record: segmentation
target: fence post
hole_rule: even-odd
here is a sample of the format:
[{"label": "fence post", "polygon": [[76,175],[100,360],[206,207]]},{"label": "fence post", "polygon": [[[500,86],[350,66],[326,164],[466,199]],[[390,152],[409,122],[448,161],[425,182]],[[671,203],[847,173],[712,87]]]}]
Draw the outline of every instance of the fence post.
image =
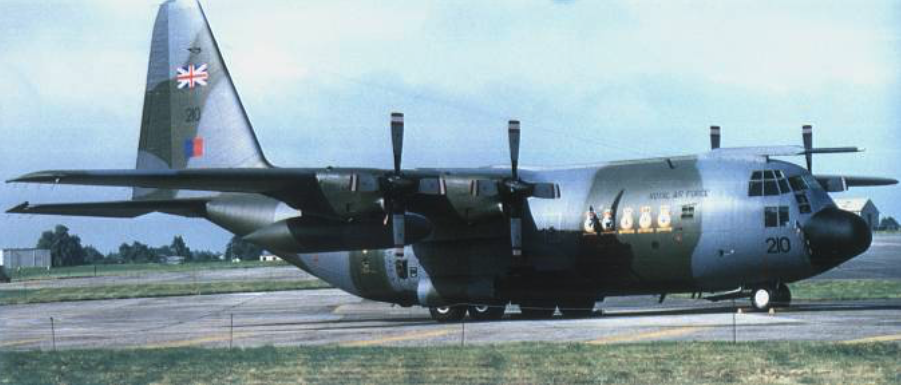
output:
[{"label": "fence post", "polygon": [[230,332],[229,349],[232,349],[233,345],[233,328],[234,324],[233,322],[234,316],[233,318],[233,313],[230,313]]},{"label": "fence post", "polygon": [[733,339],[733,343],[734,345],[737,341],[737,337],[736,320],[736,314],[737,310],[735,304],[735,300],[733,297],[732,302],[732,319]]},{"label": "fence post", "polygon": [[50,317],[51,326],[52,346],[53,351],[56,351],[55,334],[55,329],[54,318],[52,317]]}]

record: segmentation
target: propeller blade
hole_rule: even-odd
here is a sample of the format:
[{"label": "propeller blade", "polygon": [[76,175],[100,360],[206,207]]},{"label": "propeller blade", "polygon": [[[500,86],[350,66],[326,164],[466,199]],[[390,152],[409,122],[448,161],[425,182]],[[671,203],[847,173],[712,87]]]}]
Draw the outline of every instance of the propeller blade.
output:
[{"label": "propeller blade", "polygon": [[802,134],[805,151],[805,158],[808,171],[812,173],[812,154],[810,151],[812,148],[812,125],[804,125],[802,128]]},{"label": "propeller blade", "polygon": [[710,134],[711,150],[720,149],[720,140],[721,136],[720,132],[721,132],[720,126],[714,126],[710,126]]},{"label": "propeller blade", "polygon": [[393,230],[394,252],[396,257],[404,257],[405,235],[404,213],[394,213],[392,217],[393,226]]},{"label": "propeller blade", "polygon": [[517,120],[510,120],[508,124],[509,150],[510,148],[512,179],[518,179],[518,164],[519,156],[520,134],[520,122]]},{"label": "propeller blade", "polygon": [[391,113],[391,136],[393,148],[394,174],[399,176],[401,167],[401,159],[403,147],[404,125],[404,117],[402,113]]}]

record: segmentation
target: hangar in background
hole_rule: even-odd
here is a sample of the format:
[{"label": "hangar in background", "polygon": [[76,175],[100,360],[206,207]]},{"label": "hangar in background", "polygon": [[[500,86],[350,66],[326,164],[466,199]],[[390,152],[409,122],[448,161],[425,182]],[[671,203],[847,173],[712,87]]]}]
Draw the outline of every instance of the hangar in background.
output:
[{"label": "hangar in background", "polygon": [[49,249],[23,248],[11,248],[9,249],[0,249],[0,265],[9,270],[20,268],[42,267],[49,269],[51,266],[51,254]]},{"label": "hangar in background", "polygon": [[876,230],[879,226],[879,218],[880,212],[870,198],[848,198],[846,199],[834,199],[835,204],[841,209],[847,211],[855,213],[866,221],[871,230]]}]

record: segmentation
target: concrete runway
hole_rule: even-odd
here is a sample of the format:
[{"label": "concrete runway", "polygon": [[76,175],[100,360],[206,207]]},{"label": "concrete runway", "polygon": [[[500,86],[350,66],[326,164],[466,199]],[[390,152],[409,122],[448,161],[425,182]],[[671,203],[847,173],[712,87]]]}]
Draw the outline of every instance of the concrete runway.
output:
[{"label": "concrete runway", "polygon": [[[355,346],[378,345],[405,346],[427,346],[472,343],[478,344],[529,341],[613,343],[665,340],[702,340],[739,341],[780,340],[846,341],[901,341],[901,300],[814,302],[795,302],[789,309],[777,309],[775,314],[748,313],[736,314],[731,302],[719,303],[677,298],[658,304],[655,297],[645,296],[611,298],[597,305],[605,314],[586,319],[520,320],[515,305],[508,308],[508,315],[503,321],[446,325],[433,322],[423,308],[402,308],[363,300],[337,290],[311,290],[267,293],[248,293],[179,297],[89,301],[0,306],[0,350],[19,349],[52,349],[54,332],[58,349],[97,348],[129,348],[183,346],[225,347],[231,343],[236,346],[335,344]],[[869,252],[817,278],[864,278],[901,279],[901,236],[876,236]],[[227,280],[242,271],[241,278],[296,279],[307,275],[292,267],[203,272],[201,281]],[[182,272],[157,276],[160,281],[186,281]],[[97,277],[107,284],[130,278]],[[64,285],[98,284],[74,279]],[[747,311],[747,299],[735,302]],[[142,282],[154,278],[143,276],[138,279]],[[54,319],[52,332],[50,318]]]},{"label": "concrete runway", "polygon": [[[338,344],[348,346],[388,345],[393,346],[428,346],[462,344],[480,344],[528,341],[614,343],[662,340],[707,340],[730,341],[734,338],[739,341],[780,340],[847,341],[901,341],[901,300],[821,302],[798,303],[789,309],[777,309],[775,313],[734,313],[731,303],[712,304],[702,300],[672,299],[661,305],[648,296],[615,298],[601,304],[606,314],[586,319],[520,320],[515,305],[508,308],[510,315],[501,321],[458,324],[436,324],[423,308],[403,308],[362,300],[335,289],[265,293],[250,293],[144,299],[107,300],[4,306],[0,315],[0,349],[52,349],[54,332],[57,349],[98,348],[142,348],[192,346],[217,347],[237,346]],[[741,305],[747,310],[747,301],[736,301]],[[52,332],[50,318],[55,318]]]}]

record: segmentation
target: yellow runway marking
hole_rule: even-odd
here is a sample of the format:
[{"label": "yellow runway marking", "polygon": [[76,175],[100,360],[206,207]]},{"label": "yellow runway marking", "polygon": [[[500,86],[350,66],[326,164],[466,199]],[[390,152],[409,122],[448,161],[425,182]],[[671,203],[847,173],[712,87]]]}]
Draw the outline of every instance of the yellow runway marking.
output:
[{"label": "yellow runway marking", "polygon": [[897,341],[901,340],[901,334],[895,334],[893,335],[886,335],[876,336],[858,339],[844,341],[841,343],[848,344],[855,344],[877,342],[886,342]]},{"label": "yellow runway marking", "polygon": [[704,327],[681,327],[677,328],[672,328],[633,334],[625,334],[609,336],[586,342],[589,344],[606,344],[615,343],[630,342],[648,339],[674,337],[689,334],[704,329]]},{"label": "yellow runway marking", "polygon": [[[196,338],[184,340],[171,341],[158,343],[146,344],[141,347],[154,348],[161,348],[182,347],[214,342],[227,341],[233,337],[228,333],[223,333],[210,336]],[[233,338],[237,340],[252,333],[234,333]]]},{"label": "yellow runway marking", "polygon": [[46,340],[46,338],[34,338],[30,339],[25,339],[21,340],[4,342],[0,342],[0,347],[6,347],[22,345],[38,342],[40,342]]},{"label": "yellow runway marking", "polygon": [[449,334],[455,330],[449,329],[443,329],[439,330],[414,332],[412,332],[394,336],[375,339],[349,342],[340,344],[341,346],[352,347],[370,346],[374,345],[418,339],[433,338]]}]

